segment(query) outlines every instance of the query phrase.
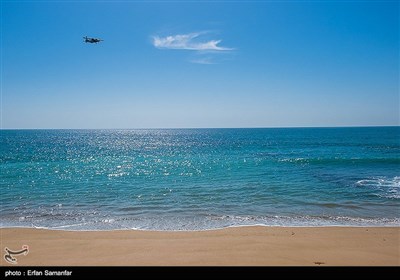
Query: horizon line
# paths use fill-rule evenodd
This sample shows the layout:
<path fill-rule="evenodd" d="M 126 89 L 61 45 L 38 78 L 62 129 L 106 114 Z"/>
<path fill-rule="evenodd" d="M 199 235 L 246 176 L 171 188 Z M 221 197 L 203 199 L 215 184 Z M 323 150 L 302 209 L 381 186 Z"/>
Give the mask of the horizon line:
<path fill-rule="evenodd" d="M 394 127 L 400 127 L 400 124 L 396 125 L 359 125 L 337 126 L 269 126 L 239 127 L 169 127 L 137 128 L 0 128 L 0 130 L 163 130 L 161 129 L 168 130 L 191 129 L 280 129 L 285 128 L 283 129 L 310 128 L 361 128 Z"/>

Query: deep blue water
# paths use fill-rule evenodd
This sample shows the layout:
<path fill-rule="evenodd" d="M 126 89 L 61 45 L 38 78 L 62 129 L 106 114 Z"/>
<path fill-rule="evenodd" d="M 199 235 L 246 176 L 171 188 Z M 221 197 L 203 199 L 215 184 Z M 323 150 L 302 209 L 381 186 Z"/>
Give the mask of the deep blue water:
<path fill-rule="evenodd" d="M 353 225 L 358 226 L 400 226 L 400 127 L 370 127 L 364 128 L 200 129 L 142 130 L 0 130 L 0 157 L 1 227 L 19 226 L 56 228 L 72 230 L 117 229 L 133 228 L 167 230 L 188 230 L 218 228 L 229 226 L 261 224 L 268 225 L 301 226 Z"/>

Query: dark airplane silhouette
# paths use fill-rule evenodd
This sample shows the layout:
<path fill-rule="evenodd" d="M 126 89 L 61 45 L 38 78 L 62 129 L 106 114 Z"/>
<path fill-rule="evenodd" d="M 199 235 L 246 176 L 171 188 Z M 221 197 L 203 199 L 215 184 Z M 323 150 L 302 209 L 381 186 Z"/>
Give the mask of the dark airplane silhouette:
<path fill-rule="evenodd" d="M 97 38 L 93 38 L 85 36 L 86 37 L 82 37 L 84 38 L 84 42 L 87 43 L 96 43 L 96 44 L 102 41 L 104 41 L 104 40 Z"/>

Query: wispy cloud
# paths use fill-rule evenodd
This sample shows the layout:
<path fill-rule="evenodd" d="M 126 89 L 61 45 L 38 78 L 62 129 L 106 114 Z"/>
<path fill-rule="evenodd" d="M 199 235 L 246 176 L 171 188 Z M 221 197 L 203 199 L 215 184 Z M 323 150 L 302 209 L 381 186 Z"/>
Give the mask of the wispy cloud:
<path fill-rule="evenodd" d="M 201 35 L 205 33 L 203 32 L 200 33 L 194 33 L 173 35 L 164 37 L 157 36 L 153 36 L 153 43 L 154 47 L 161 49 L 179 49 L 183 50 L 204 51 L 230 51 L 235 49 L 219 46 L 220 40 L 211 40 L 205 41 L 198 38 Z"/>
<path fill-rule="evenodd" d="M 189 60 L 191 63 L 202 64 L 210 65 L 211 64 L 216 64 L 211 57 L 203 57 L 205 58 L 200 58 Z"/>

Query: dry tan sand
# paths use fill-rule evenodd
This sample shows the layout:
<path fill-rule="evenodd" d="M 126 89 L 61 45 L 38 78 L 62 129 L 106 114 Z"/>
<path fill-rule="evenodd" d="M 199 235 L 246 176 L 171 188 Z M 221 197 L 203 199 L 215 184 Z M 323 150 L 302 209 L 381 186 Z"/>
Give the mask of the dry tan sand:
<path fill-rule="evenodd" d="M 204 266 L 249 265 L 264 266 L 275 265 L 336 266 L 361 266 L 365 265 L 372 266 L 379 265 L 400 266 L 400 227 L 384 228 L 348 227 L 297 228 L 281 227 L 255 227 L 228 228 L 219 230 L 190 232 L 183 232 L 127 231 L 100 231 L 86 232 L 12 228 L 8 229 L 0 229 L 1 233 L 2 258 L 1 265 L 8 265 L 3 258 L 5 246 L 12 250 L 20 250 L 24 244 L 29 246 L 29 254 L 17 256 L 18 265 L 69 266 L 91 265 L 100 266 L 124 265 L 133 266 L 137 265 L 168 266 L 184 265 Z"/>

